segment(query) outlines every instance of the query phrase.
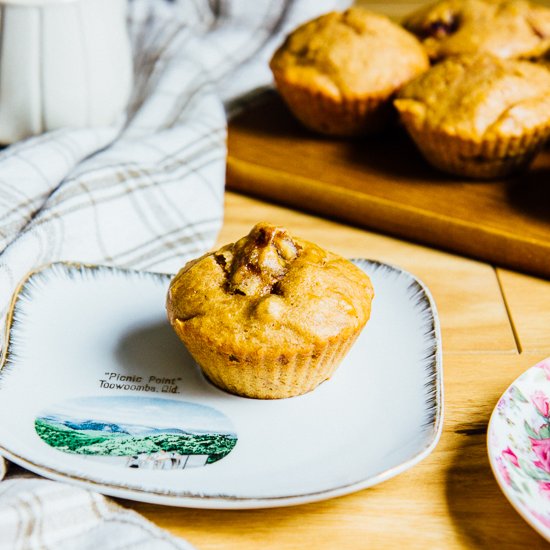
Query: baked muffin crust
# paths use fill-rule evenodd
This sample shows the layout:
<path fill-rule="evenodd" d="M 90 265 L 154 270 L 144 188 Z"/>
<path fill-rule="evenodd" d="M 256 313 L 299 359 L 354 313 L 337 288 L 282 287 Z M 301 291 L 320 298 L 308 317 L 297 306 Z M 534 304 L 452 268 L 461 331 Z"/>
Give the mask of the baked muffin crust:
<path fill-rule="evenodd" d="M 550 8 L 522 0 L 444 0 L 423 8 L 412 14 L 403 21 L 404 27 L 419 37 L 432 60 L 437 60 L 456 55 L 471 55 L 483 52 L 503 58 L 532 58 L 542 56 L 550 47 Z"/>
<path fill-rule="evenodd" d="M 365 324 L 369 316 L 372 287 L 368 278 L 362 271 L 347 260 L 324 250 L 312 243 L 290 236 L 286 230 L 266 223 L 260 223 L 245 237 L 187 265 L 177 275 L 169 288 L 169 321 L 215 335 L 219 339 L 267 348 L 289 344 L 305 349 L 310 348 L 315 342 L 338 335 L 344 330 L 355 330 Z"/>
<path fill-rule="evenodd" d="M 550 124 L 550 71 L 543 66 L 526 61 L 500 59 L 484 55 L 472 57 L 451 58 L 437 65 L 401 90 L 395 103 L 402 116 L 408 119 L 414 118 L 416 126 L 436 128 L 444 133 L 475 141 L 486 139 L 519 136 L 534 131 L 537 127 Z"/>
<path fill-rule="evenodd" d="M 332 12 L 306 23 L 291 33 L 272 58 L 270 66 L 274 73 L 294 84 L 319 90 L 326 95 L 337 99 L 361 97 L 365 94 L 390 95 L 405 82 L 426 69 L 428 65 L 426 55 L 416 38 L 384 16 L 357 7 L 341 12 Z"/>

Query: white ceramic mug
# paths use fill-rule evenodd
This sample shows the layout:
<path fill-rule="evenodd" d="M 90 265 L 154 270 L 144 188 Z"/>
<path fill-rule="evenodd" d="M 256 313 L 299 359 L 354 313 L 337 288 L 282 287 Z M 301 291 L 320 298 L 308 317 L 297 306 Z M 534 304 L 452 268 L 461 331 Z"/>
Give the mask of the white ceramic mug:
<path fill-rule="evenodd" d="M 119 117 L 126 106 L 132 85 L 132 65 L 126 18 L 127 0 L 0 0 L 0 143 L 11 143 L 26 137 L 62 127 L 79 127 L 109 125 Z"/>

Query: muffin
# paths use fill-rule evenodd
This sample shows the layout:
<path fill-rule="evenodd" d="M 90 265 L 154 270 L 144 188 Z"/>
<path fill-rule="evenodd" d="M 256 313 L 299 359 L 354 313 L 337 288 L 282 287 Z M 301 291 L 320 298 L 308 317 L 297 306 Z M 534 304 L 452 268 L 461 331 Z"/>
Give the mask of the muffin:
<path fill-rule="evenodd" d="M 383 128 L 393 112 L 391 102 L 393 95 L 402 85 L 428 68 L 429 62 L 426 54 L 419 42 L 414 36 L 387 18 L 356 7 L 343 12 L 331 12 L 301 26 L 291 33 L 272 58 L 270 65 L 278 91 L 296 117 L 307 127 L 323 134 L 339 136 L 351 136 L 375 132 Z"/>
<path fill-rule="evenodd" d="M 506 176 L 526 168 L 550 135 L 550 71 L 542 65 L 520 60 L 504 60 L 488 55 L 448 58 L 403 88 L 394 103 L 407 130 L 424 156 L 433 166 L 452 174 L 475 178 L 492 178 Z"/>
<path fill-rule="evenodd" d="M 488 53 L 501 58 L 533 58 L 542 56 L 550 47 L 550 10 L 546 7 L 522 0 L 444 0 L 423 8 L 407 17 L 403 22 L 404 27 L 416 35 L 422 42 L 431 59 L 436 61 L 452 56 Z"/>
<path fill-rule="evenodd" d="M 238 395 L 263 399 L 275 399 L 299 395 L 310 391 L 330 377 L 350 348 L 369 318 L 373 291 L 369 277 L 352 263 L 309 242 L 292 236 L 283 228 L 260 222 L 244 237 L 185 265 L 171 281 L 167 298 L 168 318 L 175 331 L 208 378 L 218 387 Z"/>

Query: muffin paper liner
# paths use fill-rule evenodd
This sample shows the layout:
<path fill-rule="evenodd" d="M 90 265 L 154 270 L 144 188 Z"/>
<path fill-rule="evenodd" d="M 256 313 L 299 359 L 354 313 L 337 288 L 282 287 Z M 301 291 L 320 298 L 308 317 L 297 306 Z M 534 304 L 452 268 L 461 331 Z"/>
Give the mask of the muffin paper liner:
<path fill-rule="evenodd" d="M 489 179 L 507 176 L 525 169 L 544 145 L 550 134 L 550 123 L 544 123 L 521 136 L 503 136 L 486 138 L 479 141 L 466 139 L 424 126 L 420 127 L 405 116 L 401 117 L 408 132 L 427 161 L 438 169 L 455 175 L 483 179 Z"/>
<path fill-rule="evenodd" d="M 395 113 L 392 103 L 392 91 L 375 95 L 358 98 L 344 98 L 336 99 L 305 87 L 290 83 L 275 74 L 277 89 L 294 116 L 310 129 L 324 134 L 338 136 L 353 136 L 373 133 L 381 130 L 389 123 Z"/>
<path fill-rule="evenodd" d="M 277 349 L 258 349 L 251 353 L 247 353 L 226 347 L 219 347 L 213 342 L 207 341 L 190 327 L 186 329 L 176 325 L 175 329 L 193 357 L 209 380 L 215 385 L 231 393 L 252 398 L 267 399 L 278 399 L 300 395 L 313 390 L 321 383 L 331 377 L 346 355 L 360 333 L 362 328 L 348 335 L 342 335 L 325 344 L 313 347 L 308 352 L 300 351 L 296 352 Z"/>

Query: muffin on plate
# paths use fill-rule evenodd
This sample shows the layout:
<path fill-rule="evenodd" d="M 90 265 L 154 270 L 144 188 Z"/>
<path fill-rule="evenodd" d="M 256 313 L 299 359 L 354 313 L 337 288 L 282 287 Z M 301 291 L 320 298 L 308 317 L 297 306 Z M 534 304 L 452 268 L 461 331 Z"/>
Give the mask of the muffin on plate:
<path fill-rule="evenodd" d="M 260 222 L 244 237 L 185 265 L 171 282 L 167 298 L 168 318 L 175 331 L 208 378 L 217 386 L 237 395 L 265 399 L 285 398 L 309 392 L 331 376 L 369 319 L 373 290 L 369 277 L 351 262 L 316 245 L 292 236 L 283 228 Z"/>
<path fill-rule="evenodd" d="M 542 56 L 550 47 L 550 8 L 523 0 L 443 0 L 422 8 L 407 17 L 403 22 L 404 27 L 416 35 L 422 42 L 432 60 L 437 61 L 450 56 L 488 53 L 501 58 L 533 58 Z"/>
<path fill-rule="evenodd" d="M 323 134 L 339 136 L 351 136 L 375 132 L 383 128 L 390 118 L 392 111 L 391 101 L 395 93 L 402 85 L 428 68 L 429 62 L 425 51 L 414 36 L 384 16 L 356 7 L 343 12 L 332 12 L 319 17 L 299 27 L 288 36 L 286 40 L 275 53 L 270 63 L 277 89 L 292 112 L 307 127 Z"/>
<path fill-rule="evenodd" d="M 505 176 L 526 168 L 550 135 L 550 71 L 542 65 L 520 60 L 504 60 L 488 55 L 448 58 L 403 88 L 394 103 L 407 130 L 426 159 L 437 168 L 455 175 L 477 178 L 492 178 Z"/>

